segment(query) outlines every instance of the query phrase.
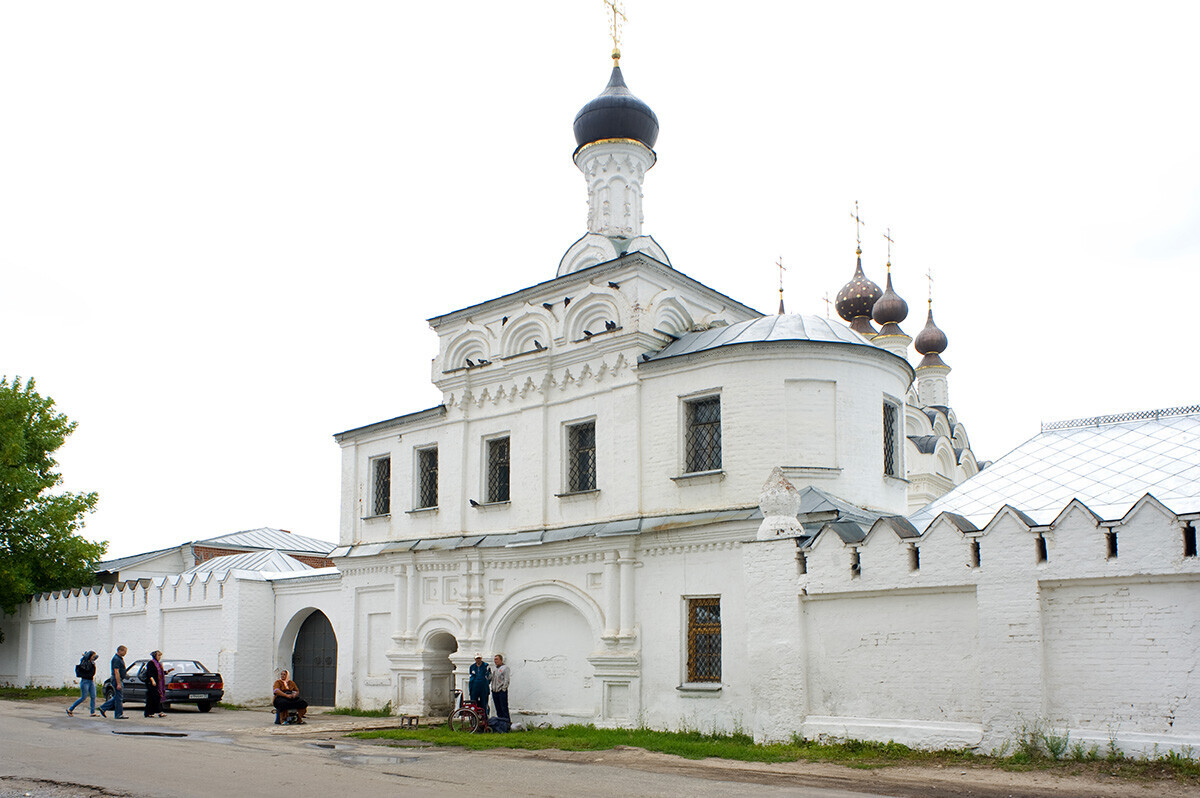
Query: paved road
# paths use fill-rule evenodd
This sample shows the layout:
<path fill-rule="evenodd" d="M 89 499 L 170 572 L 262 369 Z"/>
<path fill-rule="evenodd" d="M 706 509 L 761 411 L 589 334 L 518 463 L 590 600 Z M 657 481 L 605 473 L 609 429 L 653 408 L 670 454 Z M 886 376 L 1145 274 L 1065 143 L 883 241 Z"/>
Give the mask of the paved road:
<path fill-rule="evenodd" d="M 407 796 L 484 795 L 493 798 L 512 796 L 614 795 L 629 796 L 803 796 L 807 798 L 863 798 L 869 793 L 797 784 L 764 784 L 702 771 L 665 772 L 616 766 L 605 761 L 617 758 L 609 752 L 582 755 L 585 761 L 549 761 L 534 756 L 423 747 L 387 748 L 342 738 L 345 729 L 360 720 L 336 716 L 310 715 L 310 723 L 301 727 L 275 727 L 268 711 L 214 711 L 203 715 L 186 706 L 172 711 L 166 719 L 143 719 L 137 707 L 124 722 L 64 714 L 65 703 L 47 700 L 35 702 L 0 701 L 0 797 L 148 796 L 174 798 L 253 795 L 263 797 L 328 796 L 351 798 L 402 793 Z"/>

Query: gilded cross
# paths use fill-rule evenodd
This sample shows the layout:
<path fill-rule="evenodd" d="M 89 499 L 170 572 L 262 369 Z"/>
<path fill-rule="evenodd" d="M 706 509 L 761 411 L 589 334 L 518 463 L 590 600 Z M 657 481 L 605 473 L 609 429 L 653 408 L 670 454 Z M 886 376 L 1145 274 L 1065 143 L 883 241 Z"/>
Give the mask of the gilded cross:
<path fill-rule="evenodd" d="M 934 280 L 931 267 L 927 271 L 926 275 L 928 282 L 928 300 L 930 307 L 932 303 L 932 287 Z"/>
<path fill-rule="evenodd" d="M 620 50 L 620 41 L 623 23 L 627 20 L 623 4 L 618 0 L 602 0 L 611 15 L 610 32 L 613 43 L 613 59 L 619 66 Z"/>
<path fill-rule="evenodd" d="M 890 227 L 888 227 L 886 231 L 882 236 L 886 239 L 888 243 L 887 248 L 887 261 L 890 268 L 891 254 L 891 248 L 894 243 L 894 239 L 890 235 Z"/>
<path fill-rule="evenodd" d="M 859 248 L 861 248 L 861 227 L 863 223 L 859 214 L 859 205 L 856 199 L 854 212 L 851 214 L 851 218 L 856 221 L 856 242 Z"/>
<path fill-rule="evenodd" d="M 832 303 L 830 298 L 828 292 L 826 292 L 823 298 L 823 300 L 826 306 L 826 317 L 831 319 L 830 311 Z"/>
<path fill-rule="evenodd" d="M 781 255 L 775 264 L 779 271 L 778 277 L 779 279 L 780 313 L 782 316 L 784 304 L 784 297 L 783 274 L 786 268 L 783 264 Z"/>

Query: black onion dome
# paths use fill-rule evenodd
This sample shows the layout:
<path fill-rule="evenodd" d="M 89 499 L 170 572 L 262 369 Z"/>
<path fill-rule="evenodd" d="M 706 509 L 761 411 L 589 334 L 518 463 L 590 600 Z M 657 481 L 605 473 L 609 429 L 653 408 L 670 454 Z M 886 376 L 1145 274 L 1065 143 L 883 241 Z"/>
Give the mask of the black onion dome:
<path fill-rule="evenodd" d="M 914 346 L 918 353 L 924 356 L 919 366 L 934 365 L 945 365 L 939 356 L 948 347 L 948 339 L 944 332 L 937 327 L 933 319 L 931 306 L 930 305 L 925 328 L 915 337 Z"/>
<path fill-rule="evenodd" d="M 632 94 L 625 83 L 619 66 L 614 66 L 609 83 L 601 94 L 589 102 L 577 113 L 573 126 L 575 137 L 579 148 L 591 143 L 607 139 L 630 139 L 638 141 L 650 149 L 654 147 L 659 131 L 659 122 L 653 110 L 644 102 Z"/>
<path fill-rule="evenodd" d="M 839 292 L 836 299 L 835 308 L 842 319 L 851 323 L 851 328 L 865 335 L 864 329 L 874 334 L 870 324 L 870 319 L 874 305 L 882 293 L 877 284 L 865 277 L 861 263 L 861 250 L 856 250 L 857 257 L 855 276 Z M 855 326 L 855 320 L 859 320 L 858 324 L 861 329 Z"/>
<path fill-rule="evenodd" d="M 887 276 L 886 286 L 883 293 L 873 306 L 872 317 L 875 322 L 882 325 L 889 324 L 897 324 L 907 318 L 909 308 L 905 300 L 896 293 L 893 288 L 890 270 Z"/>

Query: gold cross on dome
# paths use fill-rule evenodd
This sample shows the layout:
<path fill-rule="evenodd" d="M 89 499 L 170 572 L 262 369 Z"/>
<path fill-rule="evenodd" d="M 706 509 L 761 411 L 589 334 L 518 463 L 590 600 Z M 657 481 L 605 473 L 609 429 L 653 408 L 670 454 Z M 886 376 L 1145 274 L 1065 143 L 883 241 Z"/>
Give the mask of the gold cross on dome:
<path fill-rule="evenodd" d="M 894 240 L 890 235 L 890 227 L 888 227 L 886 231 L 882 236 L 888 241 L 887 258 L 887 268 L 890 273 L 891 259 L 891 250 Z"/>
<path fill-rule="evenodd" d="M 615 63 L 619 66 L 620 50 L 620 42 L 623 23 L 628 20 L 624 10 L 623 4 L 618 0 L 602 0 L 611 15 L 610 32 L 613 43 L 613 51 L 612 56 Z"/>
<path fill-rule="evenodd" d="M 928 282 L 928 300 L 930 307 L 932 303 L 932 287 L 934 280 L 932 272 L 932 268 L 929 268 L 926 274 Z"/>
<path fill-rule="evenodd" d="M 861 248 L 861 225 L 864 223 L 859 214 L 859 205 L 856 199 L 854 212 L 851 214 L 851 218 L 856 221 L 856 242 L 859 248 Z"/>
<path fill-rule="evenodd" d="M 779 287 L 778 287 L 780 299 L 780 313 L 783 313 L 784 292 L 783 279 L 783 274 L 786 269 L 783 263 L 781 254 L 775 264 L 779 271 Z"/>
<path fill-rule="evenodd" d="M 832 303 L 830 298 L 828 292 L 826 292 L 823 298 L 823 300 L 826 306 L 826 317 L 831 319 L 830 311 Z"/>

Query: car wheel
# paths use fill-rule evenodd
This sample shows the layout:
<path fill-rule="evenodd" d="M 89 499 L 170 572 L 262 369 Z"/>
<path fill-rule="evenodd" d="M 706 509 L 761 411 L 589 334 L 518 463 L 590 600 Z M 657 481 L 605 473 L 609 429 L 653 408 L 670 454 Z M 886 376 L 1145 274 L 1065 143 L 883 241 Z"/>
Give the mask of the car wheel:
<path fill-rule="evenodd" d="M 202 701 L 197 703 L 198 710 L 203 713 L 209 712 L 212 706 L 211 702 L 206 701 Z"/>
<path fill-rule="evenodd" d="M 103 692 L 105 700 L 111 700 L 114 692 L 112 686 L 109 684 L 105 684 Z"/>

